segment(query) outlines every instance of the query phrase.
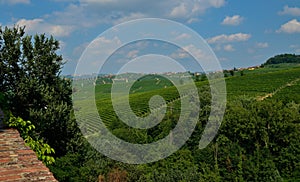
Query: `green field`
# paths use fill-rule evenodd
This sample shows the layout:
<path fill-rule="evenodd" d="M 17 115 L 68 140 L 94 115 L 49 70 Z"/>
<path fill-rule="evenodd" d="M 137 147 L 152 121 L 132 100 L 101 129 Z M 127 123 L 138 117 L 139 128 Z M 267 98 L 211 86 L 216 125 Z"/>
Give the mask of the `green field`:
<path fill-rule="evenodd" d="M 170 160 L 181 161 L 177 164 L 189 161 L 191 166 L 201 165 L 200 169 L 213 170 L 213 168 L 206 168 L 205 163 L 209 160 L 210 166 L 214 166 L 214 161 L 218 159 L 224 181 L 225 180 L 237 179 L 238 173 L 243 173 L 243 179 L 253 180 L 253 175 L 257 174 L 260 181 L 266 175 L 283 180 L 297 176 L 297 155 L 289 156 L 291 159 L 285 160 L 294 150 L 298 150 L 297 135 L 299 118 L 297 114 L 300 101 L 300 67 L 295 64 L 283 64 L 279 65 L 270 65 L 252 70 L 236 71 L 234 75 L 225 78 L 227 93 L 227 107 L 222 124 L 215 141 L 202 151 L 199 151 L 198 146 L 204 128 L 207 122 L 210 111 L 211 98 L 209 81 L 195 81 L 200 101 L 199 121 L 194 132 L 183 148 L 165 160 L 144 166 L 144 171 L 148 168 L 154 169 L 156 165 L 175 164 Z M 165 108 L 166 112 L 159 124 L 149 129 L 138 129 L 129 126 L 119 119 L 112 104 L 111 97 L 112 84 L 94 84 L 95 80 L 78 81 L 74 89 L 80 91 L 76 101 L 81 107 L 75 109 L 78 114 L 83 116 L 84 120 L 80 122 L 80 128 L 87 131 L 85 138 L 98 137 L 101 133 L 98 128 L 99 122 L 92 113 L 91 103 L 95 101 L 98 113 L 103 122 L 112 134 L 125 141 L 138 144 L 151 143 L 166 137 L 177 124 L 181 110 L 181 102 L 186 96 L 181 97 L 175 86 L 168 80 L 156 75 L 151 75 L 140 78 L 137 82 L 121 82 L 115 83 L 121 88 L 129 88 L 129 101 L 130 107 L 120 111 L 126 115 L 132 112 L 139 117 L 146 117 L 150 115 L 149 101 L 152 96 L 159 95 L 164 98 L 165 103 L 158 106 L 152 112 L 156 113 Z M 121 96 L 115 101 L 122 106 L 126 101 L 126 97 Z M 95 98 L 85 93 L 88 89 L 94 88 Z M 175 158 L 186 152 L 191 159 Z M 220 145 L 219 158 L 215 159 L 215 149 Z M 233 172 L 223 171 L 230 165 L 234 166 Z M 280 176 L 273 176 L 274 171 L 280 171 Z M 189 176 L 189 170 L 183 169 L 185 175 Z M 162 171 L 173 170 L 162 167 Z M 157 120 L 156 115 L 150 120 Z M 271 174 L 264 174 L 267 170 Z M 117 89 L 115 95 L 119 94 Z M 232 160 L 232 164 L 227 163 Z M 263 168 L 263 164 L 268 165 Z M 254 167 L 250 165 L 259 165 Z M 293 168 L 289 167 L 295 165 Z"/>
<path fill-rule="evenodd" d="M 257 98 L 262 97 L 268 94 L 275 92 L 282 87 L 284 87 L 300 77 L 300 67 L 283 67 L 274 69 L 266 67 L 268 68 L 262 68 L 252 71 L 248 71 L 244 76 L 240 76 L 230 77 L 226 79 L 228 100 L 233 99 L 237 97 L 248 97 Z M 279 93 L 282 99 L 292 96 L 289 94 L 289 88 L 285 88 Z M 296 86 L 290 87 L 294 89 L 292 90 L 296 90 L 299 86 L 295 85 Z M 273 95 L 277 97 L 277 93 Z M 294 100 L 298 102 L 296 98 Z"/>
<path fill-rule="evenodd" d="M 229 101 L 241 98 L 250 98 L 259 100 L 270 99 L 277 99 L 299 103 L 300 99 L 299 93 L 300 89 L 300 84 L 298 80 L 300 77 L 300 67 L 296 65 L 285 64 L 283 65 L 268 66 L 263 68 L 259 68 L 251 71 L 245 70 L 243 77 L 238 72 L 234 76 L 226 78 L 227 96 L 228 101 Z M 133 83 L 122 82 L 118 83 L 120 87 L 128 87 L 132 84 L 129 94 L 129 98 L 130 108 L 122 111 L 124 113 L 133 111 L 137 116 L 142 117 L 148 116 L 150 112 L 149 103 L 150 98 L 156 95 L 162 96 L 166 102 L 167 112 L 174 111 L 180 112 L 180 96 L 175 86 L 170 81 L 163 77 L 156 75 L 149 75 L 140 78 L 139 80 Z M 103 122 L 112 129 L 116 129 L 116 126 L 123 127 L 125 126 L 118 119 L 111 102 L 111 90 L 112 84 L 97 84 L 95 87 L 95 98 L 98 111 Z M 198 88 L 200 97 L 204 87 L 207 92 L 208 90 L 208 81 L 199 81 L 195 83 Z M 82 103 L 86 102 L 87 103 L 82 105 L 88 105 L 92 98 L 83 97 Z M 96 123 L 88 122 L 91 127 L 89 128 L 96 128 Z M 119 102 L 124 102 L 125 98 L 119 98 Z M 84 83 L 87 84 L 92 85 L 92 80 Z M 79 89 L 84 89 L 87 87 L 83 87 Z M 88 110 L 84 112 L 87 114 Z"/>

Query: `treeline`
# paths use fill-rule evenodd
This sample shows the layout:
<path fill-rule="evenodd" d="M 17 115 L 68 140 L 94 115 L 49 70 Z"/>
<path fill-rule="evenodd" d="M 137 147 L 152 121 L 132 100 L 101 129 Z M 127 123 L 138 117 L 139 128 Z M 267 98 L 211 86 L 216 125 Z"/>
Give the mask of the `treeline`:
<path fill-rule="evenodd" d="M 300 63 L 300 55 L 290 54 L 280 54 L 282 55 L 277 55 L 273 57 L 268 59 L 263 65 L 277 64 L 286 63 Z"/>

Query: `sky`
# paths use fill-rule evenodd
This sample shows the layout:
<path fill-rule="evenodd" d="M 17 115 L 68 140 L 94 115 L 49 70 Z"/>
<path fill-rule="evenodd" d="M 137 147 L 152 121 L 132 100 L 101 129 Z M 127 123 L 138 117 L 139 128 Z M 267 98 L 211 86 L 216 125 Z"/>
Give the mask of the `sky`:
<path fill-rule="evenodd" d="M 53 35 L 60 43 L 61 48 L 58 53 L 62 55 L 66 62 L 62 71 L 63 74 L 73 74 L 78 61 L 89 44 L 101 34 L 116 25 L 132 20 L 144 18 L 158 18 L 171 20 L 182 24 L 199 34 L 208 44 L 212 49 L 219 61 L 222 68 L 227 69 L 253 66 L 262 64 L 269 58 L 275 55 L 285 53 L 300 54 L 300 1 L 296 0 L 245 0 L 241 1 L 235 0 L 163 0 L 159 1 L 139 0 L 44 0 L 0 0 L 0 24 L 2 27 L 7 26 L 11 27 L 15 25 L 26 26 L 25 32 L 30 35 L 44 33 L 48 36 Z M 132 50 L 125 55 L 131 54 L 130 58 L 134 59 L 143 54 L 137 54 L 138 50 Z M 102 43 L 106 43 L 110 41 L 120 42 L 119 37 L 115 36 L 109 40 L 102 37 Z M 177 38 L 188 39 L 190 34 L 177 34 Z M 133 36 L 128 30 L 127 34 L 129 37 Z M 159 30 L 160 26 L 151 28 Z"/>

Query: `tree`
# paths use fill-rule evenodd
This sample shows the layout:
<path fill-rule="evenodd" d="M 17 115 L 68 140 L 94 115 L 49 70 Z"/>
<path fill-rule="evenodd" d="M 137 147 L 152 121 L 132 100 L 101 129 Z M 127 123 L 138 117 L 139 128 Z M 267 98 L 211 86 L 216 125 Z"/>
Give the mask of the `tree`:
<path fill-rule="evenodd" d="M 70 80 L 65 79 L 60 76 L 61 69 L 64 63 L 62 56 L 56 54 L 56 52 L 59 48 L 59 42 L 52 37 L 46 37 L 45 34 L 32 36 L 25 35 L 25 27 L 0 28 L 0 92 L 3 92 L 8 99 L 9 108 L 16 117 L 21 117 L 25 120 L 30 120 L 36 127 L 37 133 L 46 140 L 47 143 L 54 147 L 59 156 L 66 152 L 64 148 L 76 132 L 75 120 L 71 118 L 72 106 L 71 96 L 72 92 Z"/>
<path fill-rule="evenodd" d="M 244 76 L 245 74 L 243 69 L 240 73 L 241 76 Z"/>
<path fill-rule="evenodd" d="M 263 66 L 273 64 L 290 63 L 300 63 L 300 55 L 290 54 L 279 54 L 281 55 L 277 55 L 268 59 L 263 65 L 265 65 Z"/>

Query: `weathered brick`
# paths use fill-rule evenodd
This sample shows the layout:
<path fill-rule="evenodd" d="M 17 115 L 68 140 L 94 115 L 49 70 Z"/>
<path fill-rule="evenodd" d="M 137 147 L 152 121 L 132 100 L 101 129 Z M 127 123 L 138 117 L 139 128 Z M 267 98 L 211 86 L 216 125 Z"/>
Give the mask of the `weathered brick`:
<path fill-rule="evenodd" d="M 0 157 L 0 163 L 7 163 L 11 161 L 11 158 L 7 158 L 7 157 L 4 158 Z"/>
<path fill-rule="evenodd" d="M 12 170 L 6 170 L 0 171 L 0 176 L 4 176 L 2 177 L 6 176 L 9 176 L 17 174 L 22 174 L 24 170 L 22 169 L 16 169 Z"/>
<path fill-rule="evenodd" d="M 22 176 L 18 174 L 14 174 L 16 175 L 6 176 L 0 176 L 0 181 L 5 181 L 8 180 L 6 181 L 11 180 L 15 180 L 22 179 Z"/>
<path fill-rule="evenodd" d="M 16 150 L 16 153 L 21 154 L 34 154 L 35 155 L 34 151 L 33 151 L 29 149 L 24 149 L 26 150 L 23 149 L 21 150 Z"/>
<path fill-rule="evenodd" d="M 53 181 L 53 182 L 57 181 L 49 170 L 42 162 L 38 160 L 36 155 L 27 145 L 26 147 L 23 140 L 20 136 L 17 130 L 13 129 L 2 129 L 0 133 L 0 181 L 7 181 L 5 182 L 13 181 L 17 182 L 38 181 Z"/>

